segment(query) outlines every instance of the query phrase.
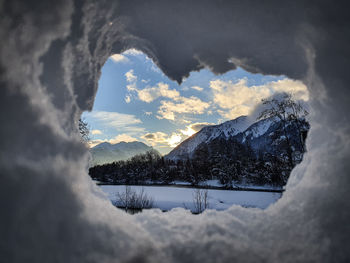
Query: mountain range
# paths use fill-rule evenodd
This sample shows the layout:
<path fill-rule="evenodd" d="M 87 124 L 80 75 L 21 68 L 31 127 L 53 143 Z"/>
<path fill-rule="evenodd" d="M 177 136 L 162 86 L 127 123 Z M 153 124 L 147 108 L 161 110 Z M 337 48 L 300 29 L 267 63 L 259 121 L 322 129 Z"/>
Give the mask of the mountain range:
<path fill-rule="evenodd" d="M 101 143 L 90 149 L 92 157 L 92 165 L 99 165 L 107 163 L 111 163 L 115 161 L 126 160 L 138 154 L 142 154 L 148 151 L 154 149 L 141 142 L 133 141 L 135 142 L 121 142 L 113 144 L 106 142 Z"/>
<path fill-rule="evenodd" d="M 144 152 L 153 148 L 139 142 L 129 143 L 121 143 L 114 145 L 106 143 L 98 145 L 92 149 L 96 159 L 98 157 L 109 163 L 101 166 L 90 167 L 89 174 L 93 179 L 102 182 L 121 184 L 132 184 L 157 183 L 168 184 L 176 181 L 187 182 L 193 185 L 198 185 L 209 180 L 218 180 L 223 187 L 232 188 L 235 183 L 257 185 L 266 185 L 283 186 L 287 181 L 290 173 L 296 164 L 301 162 L 305 148 L 305 139 L 310 126 L 305 119 L 292 119 L 282 122 L 275 118 L 268 118 L 252 123 L 251 118 L 243 116 L 236 119 L 228 121 L 218 125 L 207 126 L 181 143 L 163 158 L 156 152 L 133 158 L 126 162 L 111 162 L 120 157 L 120 151 L 115 149 L 122 147 L 129 157 L 137 153 L 130 150 L 138 148 L 142 145 Z"/>

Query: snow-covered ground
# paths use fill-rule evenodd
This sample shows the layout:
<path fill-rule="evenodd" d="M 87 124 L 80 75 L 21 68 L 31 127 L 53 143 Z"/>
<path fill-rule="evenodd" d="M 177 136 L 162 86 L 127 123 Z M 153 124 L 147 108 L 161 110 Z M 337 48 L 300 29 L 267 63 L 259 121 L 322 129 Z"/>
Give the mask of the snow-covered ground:
<path fill-rule="evenodd" d="M 278 186 L 268 185 L 259 185 L 240 183 L 233 183 L 233 187 L 241 188 L 246 189 L 250 189 L 269 190 L 282 190 L 282 188 Z M 224 187 L 220 182 L 219 180 L 215 179 L 214 180 L 210 180 L 204 181 L 199 183 L 199 185 L 204 186 L 223 187 Z M 176 181 L 173 183 L 179 185 L 183 185 L 190 184 L 186 182 Z"/>
<path fill-rule="evenodd" d="M 240 205 L 246 207 L 255 207 L 263 209 L 267 208 L 271 204 L 277 201 L 281 197 L 281 193 L 280 193 L 249 191 L 216 190 L 208 190 L 209 200 L 209 209 L 224 210 L 233 205 Z M 152 197 L 154 200 L 154 206 L 163 210 L 169 210 L 176 207 L 182 207 L 194 210 L 193 198 L 194 188 L 169 187 L 167 186 L 130 186 L 133 190 L 140 192 L 143 187 L 148 196 Z M 112 201 L 116 200 L 116 193 L 119 192 L 121 193 L 125 191 L 125 186 L 121 185 L 101 185 L 102 190 L 107 194 L 108 198 Z"/>

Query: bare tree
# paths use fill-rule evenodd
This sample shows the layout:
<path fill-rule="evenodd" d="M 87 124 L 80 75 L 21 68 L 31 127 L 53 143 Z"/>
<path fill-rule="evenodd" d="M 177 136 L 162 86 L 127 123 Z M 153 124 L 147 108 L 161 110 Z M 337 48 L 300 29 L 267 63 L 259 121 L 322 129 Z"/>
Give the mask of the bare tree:
<path fill-rule="evenodd" d="M 292 98 L 292 95 L 289 93 L 285 93 L 282 97 L 282 99 L 275 99 L 277 98 L 269 99 L 262 99 L 263 104 L 269 107 L 262 111 L 257 119 L 259 120 L 267 118 L 275 118 L 281 123 L 282 127 L 283 134 L 287 144 L 286 151 L 288 161 L 291 169 L 295 166 L 294 165 L 292 146 L 288 135 L 287 128 L 288 123 L 292 122 L 296 123 L 299 135 L 299 139 L 300 147 L 304 153 L 304 143 L 302 139 L 302 135 L 300 121 L 301 118 L 305 118 L 308 114 L 308 113 L 302 106 L 299 102 L 295 102 Z"/>
<path fill-rule="evenodd" d="M 209 202 L 208 189 L 195 189 L 192 195 L 193 196 L 194 212 L 195 213 L 199 214 L 203 212 L 204 210 L 209 208 Z"/>
<path fill-rule="evenodd" d="M 126 185 L 125 187 L 125 191 L 121 193 L 119 192 L 116 193 L 116 200 L 114 203 L 115 206 L 124 208 L 127 213 L 130 208 L 131 210 L 138 209 L 149 209 L 153 207 L 154 202 L 153 198 L 149 196 L 145 193 L 144 189 L 143 187 L 139 193 L 135 192 L 137 191 L 132 190 L 130 186 Z"/>
<path fill-rule="evenodd" d="M 88 123 L 82 119 L 79 119 L 78 124 L 78 128 L 82 138 L 85 143 L 89 142 L 90 138 L 90 131 Z"/>
<path fill-rule="evenodd" d="M 287 94 L 286 97 L 286 103 L 290 111 L 288 116 L 288 120 L 294 122 L 296 125 L 298 130 L 300 147 L 302 152 L 305 152 L 304 144 L 303 131 L 300 121 L 301 118 L 305 118 L 309 113 L 301 104 L 300 102 L 297 102 L 293 100 L 291 94 Z"/>

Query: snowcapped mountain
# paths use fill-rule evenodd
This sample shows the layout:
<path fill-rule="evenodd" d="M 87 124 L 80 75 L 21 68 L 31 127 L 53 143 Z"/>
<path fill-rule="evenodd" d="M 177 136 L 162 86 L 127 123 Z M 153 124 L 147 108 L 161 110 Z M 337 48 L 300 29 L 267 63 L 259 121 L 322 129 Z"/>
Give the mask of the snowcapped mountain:
<path fill-rule="evenodd" d="M 275 154 L 279 145 L 284 142 L 281 123 L 276 118 L 269 118 L 258 121 L 252 124 L 246 116 L 242 116 L 238 118 L 218 125 L 205 127 L 172 150 L 165 158 L 171 160 L 180 160 L 191 159 L 196 151 L 204 146 L 209 147 L 209 153 L 214 144 L 217 149 L 219 143 L 223 148 L 225 143 L 230 143 L 234 142 L 249 146 L 257 154 L 260 152 L 271 153 Z M 300 151 L 300 139 L 294 124 L 289 123 L 287 126 L 288 137 L 294 149 Z M 304 120 L 300 120 L 300 125 L 302 125 L 302 130 L 308 131 L 309 127 L 308 123 Z"/>
<path fill-rule="evenodd" d="M 92 156 L 93 160 L 91 165 L 98 165 L 106 163 L 110 163 L 115 161 L 124 160 L 128 159 L 138 154 L 144 153 L 148 151 L 154 149 L 141 142 L 134 142 L 121 142 L 116 144 L 112 144 L 105 142 L 101 143 L 90 149 Z"/>
<path fill-rule="evenodd" d="M 223 137 L 227 138 L 232 137 L 246 130 L 250 126 L 251 122 L 247 116 L 242 116 L 233 120 L 227 121 L 219 125 L 207 126 L 201 129 L 201 130 L 184 141 L 170 152 L 169 154 L 164 157 L 167 159 L 174 160 L 185 159 L 190 158 L 195 149 L 202 143 L 208 143 L 213 140 L 219 137 Z"/>

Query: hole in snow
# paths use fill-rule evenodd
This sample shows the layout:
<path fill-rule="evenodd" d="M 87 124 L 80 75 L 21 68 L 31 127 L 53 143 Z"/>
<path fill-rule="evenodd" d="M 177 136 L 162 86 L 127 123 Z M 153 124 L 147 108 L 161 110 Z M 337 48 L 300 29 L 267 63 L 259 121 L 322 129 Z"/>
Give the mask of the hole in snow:
<path fill-rule="evenodd" d="M 265 208 L 280 198 L 291 171 L 301 161 L 305 147 L 305 141 L 309 125 L 307 120 L 309 95 L 306 86 L 299 81 L 289 79 L 284 76 L 268 76 L 249 73 L 240 68 L 218 76 L 205 69 L 193 73 L 179 85 L 167 78 L 150 58 L 138 50 L 131 49 L 123 53 L 112 55 L 105 63 L 99 83 L 99 87 L 92 112 L 83 114 L 82 118 L 89 129 L 88 142 L 92 156 L 89 173 L 116 206 L 134 213 L 146 208 L 159 208 L 164 211 L 177 207 L 183 207 L 195 213 L 199 213 L 208 208 L 222 211 L 235 204 L 245 207 Z"/>

